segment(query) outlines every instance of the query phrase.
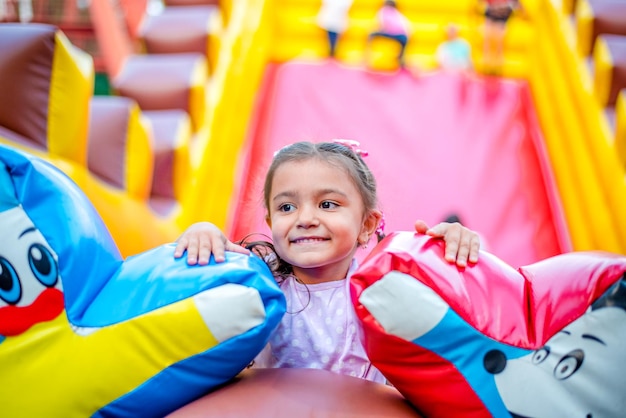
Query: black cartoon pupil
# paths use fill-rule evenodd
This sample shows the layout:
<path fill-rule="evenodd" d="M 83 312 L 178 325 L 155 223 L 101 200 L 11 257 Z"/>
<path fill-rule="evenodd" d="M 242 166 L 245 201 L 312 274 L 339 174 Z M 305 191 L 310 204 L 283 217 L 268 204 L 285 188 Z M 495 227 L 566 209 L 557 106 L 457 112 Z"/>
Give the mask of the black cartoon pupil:
<path fill-rule="evenodd" d="M 50 274 L 51 270 L 51 264 L 49 259 L 43 255 L 39 244 L 32 246 L 30 252 L 32 263 L 36 270 L 44 275 Z"/>
<path fill-rule="evenodd" d="M 13 279 L 10 270 L 6 266 L 4 260 L 0 259 L 0 290 L 8 291 L 13 288 Z"/>

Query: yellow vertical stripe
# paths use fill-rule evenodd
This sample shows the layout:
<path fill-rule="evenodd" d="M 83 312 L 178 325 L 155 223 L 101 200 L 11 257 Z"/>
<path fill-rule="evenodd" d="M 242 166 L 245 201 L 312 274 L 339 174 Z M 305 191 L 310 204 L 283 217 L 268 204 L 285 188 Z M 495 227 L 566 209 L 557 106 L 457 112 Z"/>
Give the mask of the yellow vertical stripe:
<path fill-rule="evenodd" d="M 48 148 L 50 152 L 79 163 L 85 166 L 87 155 L 87 137 L 89 117 L 89 102 L 93 94 L 94 76 L 93 60 L 90 55 L 73 46 L 62 32 L 57 31 L 55 41 L 48 114 Z"/>

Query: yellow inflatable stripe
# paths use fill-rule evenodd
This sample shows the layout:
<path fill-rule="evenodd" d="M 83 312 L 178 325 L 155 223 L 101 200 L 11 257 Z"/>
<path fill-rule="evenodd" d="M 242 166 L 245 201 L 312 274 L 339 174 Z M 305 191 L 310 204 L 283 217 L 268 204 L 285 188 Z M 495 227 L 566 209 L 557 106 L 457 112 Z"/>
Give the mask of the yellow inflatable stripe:
<path fill-rule="evenodd" d="M 539 13 L 535 22 L 536 28 L 546 42 L 537 43 L 535 62 L 531 67 L 533 71 L 533 96 L 544 98 L 537 101 L 540 116 L 546 137 L 546 141 L 562 200 L 575 250 L 601 250 L 623 253 L 625 248 L 624 233 L 626 226 L 623 216 L 618 215 L 624 212 L 626 185 L 617 155 L 606 140 L 609 136 L 601 122 L 602 110 L 595 99 L 590 77 L 587 73 L 584 59 L 573 50 L 568 38 L 563 35 L 564 27 L 569 27 L 569 21 L 556 13 Z M 546 0 L 544 6 L 550 6 Z"/>
<path fill-rule="evenodd" d="M 577 48 L 580 55 L 584 57 L 588 56 L 591 52 L 592 46 L 592 41 L 591 41 L 593 30 L 592 28 L 593 24 L 593 13 L 588 0 L 578 0 L 576 6 L 575 15 Z"/>
<path fill-rule="evenodd" d="M 0 346 L 0 383 L 3 393 L 2 412 L 4 416 L 19 417 L 57 417 L 70 418 L 72 412 L 78 417 L 86 417 L 138 386 L 175 362 L 188 358 L 217 345 L 217 341 L 207 328 L 196 308 L 192 298 L 159 309 L 128 321 L 97 330 L 87 335 L 79 335 L 72 331 L 64 315 L 51 322 L 40 324 L 20 336 L 6 339 Z M 62 386 L 67 396 L 60 398 L 52 394 L 59 392 L 47 390 L 53 386 Z"/>
<path fill-rule="evenodd" d="M 566 81 L 560 72 L 558 57 L 548 43 L 537 43 L 537 58 L 531 76 L 533 92 L 545 137 L 545 141 L 566 217 L 574 250 L 584 250 L 598 248 L 593 232 L 603 230 L 598 225 L 606 225 L 609 217 L 603 207 L 603 199 L 597 196 L 598 192 L 596 184 L 591 185 L 594 198 L 589 198 L 586 205 L 580 203 L 580 191 L 584 189 L 585 175 L 595 180 L 595 175 L 589 170 L 587 157 L 581 149 L 582 142 L 579 121 L 574 118 L 575 109 L 568 96 L 569 89 Z M 536 24 L 544 24 L 546 34 L 551 29 L 550 22 L 540 19 Z M 554 103 L 559 103 L 559 108 L 554 107 Z M 582 165 L 577 163 L 578 159 L 582 160 Z"/>
<path fill-rule="evenodd" d="M 599 36 L 596 41 L 593 54 L 594 70 L 594 92 L 599 104 L 603 106 L 606 106 L 608 102 L 612 83 L 612 75 L 613 61 L 607 44 L 605 40 L 602 36 Z"/>
<path fill-rule="evenodd" d="M 86 141 L 88 129 L 89 102 L 93 93 L 94 77 L 93 61 L 90 55 L 73 46 L 61 31 L 56 31 L 55 46 L 51 79 L 48 115 L 48 148 L 50 153 L 60 155 L 85 166 L 87 155 L 87 145 Z"/>
<path fill-rule="evenodd" d="M 221 40 L 220 51 L 220 58 L 215 69 L 207 95 L 209 99 L 208 135 L 198 135 L 192 153 L 196 170 L 193 177 L 197 182 L 194 190 L 202 190 L 202 193 L 188 193 L 183 204 L 185 215 L 179 224 L 186 225 L 192 222 L 204 219 L 210 219 L 219 226 L 226 229 L 228 212 L 235 187 L 236 167 L 240 153 L 244 144 L 257 90 L 260 85 L 268 57 L 273 30 L 271 14 L 273 7 L 265 1 L 229 1 L 224 9 L 228 25 Z M 198 156 L 203 161 L 197 162 Z"/>
<path fill-rule="evenodd" d="M 574 13 L 575 5 L 577 2 L 577 0 L 562 0 L 561 3 L 561 12 L 567 15 Z"/>
<path fill-rule="evenodd" d="M 211 75 L 216 67 L 219 56 L 221 41 L 220 37 L 223 36 L 224 25 L 223 18 L 224 18 L 222 9 L 221 7 L 215 10 L 212 14 L 208 23 L 209 33 L 209 37 L 207 43 L 207 70 L 209 75 Z"/>
<path fill-rule="evenodd" d="M 206 104 L 207 100 L 208 64 L 206 58 L 201 58 L 197 63 L 192 73 L 191 88 L 189 94 L 189 111 L 191 118 L 194 131 L 195 133 L 205 126 L 207 122 L 207 108 Z"/>
<path fill-rule="evenodd" d="M 129 118 L 126 146 L 125 177 L 126 189 L 131 195 L 141 199 L 147 199 L 150 195 L 152 183 L 154 164 L 154 148 L 151 135 L 151 128 L 149 123 L 141 113 L 139 106 L 135 104 L 132 108 Z"/>
<path fill-rule="evenodd" d="M 623 167 L 626 169 L 626 89 L 622 89 L 618 96 L 616 105 L 615 122 L 615 147 Z"/>
<path fill-rule="evenodd" d="M 189 118 L 186 118 L 180 122 L 175 137 L 176 139 L 174 152 L 175 156 L 174 157 L 175 167 L 173 175 L 173 180 L 174 194 L 177 200 L 181 202 L 185 193 L 189 190 L 189 180 L 193 175 L 191 164 L 190 149 L 191 135 L 191 126 Z"/>

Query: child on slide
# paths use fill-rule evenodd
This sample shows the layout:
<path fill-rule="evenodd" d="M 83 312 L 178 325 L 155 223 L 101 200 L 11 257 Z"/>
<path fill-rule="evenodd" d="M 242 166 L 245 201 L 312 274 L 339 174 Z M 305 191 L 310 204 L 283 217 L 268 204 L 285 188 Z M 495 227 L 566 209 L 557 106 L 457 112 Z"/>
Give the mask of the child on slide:
<path fill-rule="evenodd" d="M 377 14 L 377 18 L 379 26 L 377 30 L 369 34 L 367 41 L 366 52 L 366 62 L 369 62 L 370 45 L 374 38 L 378 38 L 382 37 L 394 40 L 400 45 L 400 50 L 397 58 L 400 68 L 404 68 L 405 64 L 405 52 L 408 41 L 409 33 L 409 23 L 406 17 L 399 11 L 395 0 L 386 0 Z"/>

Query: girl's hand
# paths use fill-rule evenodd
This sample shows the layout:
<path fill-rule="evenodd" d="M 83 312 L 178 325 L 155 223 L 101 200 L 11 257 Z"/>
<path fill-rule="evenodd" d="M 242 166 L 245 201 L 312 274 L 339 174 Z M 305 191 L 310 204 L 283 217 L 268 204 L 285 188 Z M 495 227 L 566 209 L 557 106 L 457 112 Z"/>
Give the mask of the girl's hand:
<path fill-rule="evenodd" d="M 465 227 L 459 223 L 452 223 L 442 222 L 431 228 L 422 220 L 415 221 L 415 228 L 416 232 L 435 237 L 443 238 L 445 242 L 445 260 L 460 267 L 466 267 L 468 262 L 473 263 L 477 263 L 480 246 L 480 238 L 477 233 Z"/>
<path fill-rule="evenodd" d="M 187 264 L 192 265 L 198 264 L 203 265 L 207 265 L 212 253 L 216 262 L 223 262 L 225 259 L 225 251 L 232 251 L 244 254 L 250 254 L 249 250 L 242 247 L 229 241 L 219 228 L 208 222 L 201 222 L 191 225 L 177 240 L 177 245 L 174 252 L 174 258 L 181 258 L 186 250 L 187 254 Z"/>

